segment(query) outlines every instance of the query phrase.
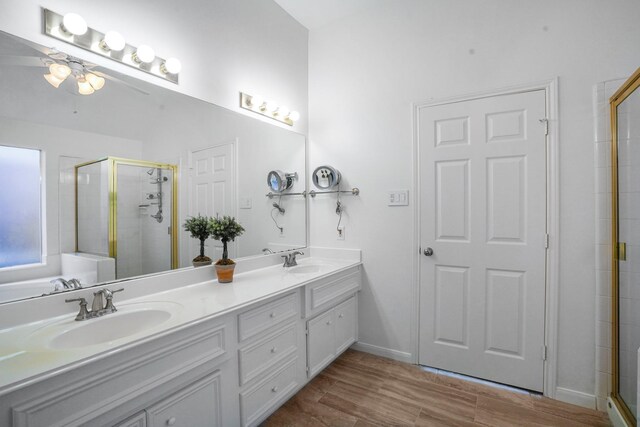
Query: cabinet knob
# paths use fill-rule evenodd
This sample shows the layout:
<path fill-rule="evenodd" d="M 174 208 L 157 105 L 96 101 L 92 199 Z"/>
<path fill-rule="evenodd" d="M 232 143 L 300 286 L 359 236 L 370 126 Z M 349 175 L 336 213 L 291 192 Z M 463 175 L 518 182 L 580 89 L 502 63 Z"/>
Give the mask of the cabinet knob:
<path fill-rule="evenodd" d="M 271 353 L 276 353 L 277 351 L 277 347 L 273 347 L 272 349 L 271 347 Z"/>
<path fill-rule="evenodd" d="M 331 321 L 327 321 L 326 324 L 327 325 L 331 325 L 332 322 Z"/>
<path fill-rule="evenodd" d="M 272 387 L 271 391 L 275 393 L 276 392 L 278 391 L 278 386 L 273 386 L 275 387 Z"/>
<path fill-rule="evenodd" d="M 176 418 L 174 417 L 172 417 L 168 419 L 166 423 L 168 426 L 172 426 L 175 425 L 176 421 Z"/>
<path fill-rule="evenodd" d="M 274 318 L 275 317 L 275 313 L 273 312 L 271 313 L 270 314 L 270 318 Z"/>
<path fill-rule="evenodd" d="M 342 318 L 345 316 L 342 314 L 343 313 L 339 314 L 339 316 L 337 317 Z"/>

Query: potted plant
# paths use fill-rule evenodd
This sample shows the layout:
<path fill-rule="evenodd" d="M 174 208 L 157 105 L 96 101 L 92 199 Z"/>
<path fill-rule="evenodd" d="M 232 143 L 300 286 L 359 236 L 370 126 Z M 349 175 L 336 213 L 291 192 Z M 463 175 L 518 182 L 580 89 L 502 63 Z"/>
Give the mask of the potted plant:
<path fill-rule="evenodd" d="M 197 217 L 190 217 L 186 219 L 183 228 L 190 233 L 192 237 L 200 240 L 200 255 L 192 260 L 194 267 L 209 265 L 212 263 L 212 259 L 205 255 L 204 248 L 206 239 L 211 235 L 210 226 L 210 218 L 198 215 Z"/>
<path fill-rule="evenodd" d="M 227 242 L 234 241 L 236 237 L 240 236 L 245 230 L 233 217 L 227 216 L 220 217 L 216 216 L 216 218 L 211 218 L 209 224 L 209 230 L 210 234 L 213 239 L 221 241 L 223 245 L 223 249 L 222 258 L 218 260 L 215 264 L 216 271 L 219 283 L 228 283 L 233 281 L 233 274 L 235 266 L 235 262 L 228 258 L 228 253 Z"/>

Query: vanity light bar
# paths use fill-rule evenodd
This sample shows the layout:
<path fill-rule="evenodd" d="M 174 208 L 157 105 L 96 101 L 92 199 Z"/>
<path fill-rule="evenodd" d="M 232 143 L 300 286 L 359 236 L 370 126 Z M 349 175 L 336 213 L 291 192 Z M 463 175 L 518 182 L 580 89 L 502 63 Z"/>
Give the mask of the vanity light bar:
<path fill-rule="evenodd" d="M 164 59 L 155 55 L 154 51 L 151 47 L 144 45 L 136 47 L 126 43 L 124 38 L 118 32 L 110 31 L 103 33 L 87 26 L 83 19 L 78 14 L 69 13 L 64 16 L 43 7 L 44 21 L 44 33 L 49 36 L 92 52 L 99 55 L 140 70 L 176 84 L 179 83 L 178 75 L 181 69 L 180 61 L 175 58 Z"/>
<path fill-rule="evenodd" d="M 286 124 L 290 126 L 293 126 L 295 122 L 299 120 L 300 114 L 296 111 L 292 111 L 287 107 L 278 105 L 271 101 L 264 101 L 261 97 L 240 92 L 240 107 L 253 112 Z"/>

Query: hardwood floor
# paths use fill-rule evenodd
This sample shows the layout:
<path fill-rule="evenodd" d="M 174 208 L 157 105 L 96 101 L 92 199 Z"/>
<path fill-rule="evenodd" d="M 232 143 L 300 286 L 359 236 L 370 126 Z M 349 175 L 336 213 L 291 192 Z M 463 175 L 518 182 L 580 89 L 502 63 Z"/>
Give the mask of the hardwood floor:
<path fill-rule="evenodd" d="M 315 378 L 263 423 L 263 427 L 298 426 L 320 426 L 353 427 L 378 426 L 604 426 L 610 426 L 606 414 L 535 395 L 514 392 L 423 370 L 418 367 L 356 351 L 348 350 Z"/>

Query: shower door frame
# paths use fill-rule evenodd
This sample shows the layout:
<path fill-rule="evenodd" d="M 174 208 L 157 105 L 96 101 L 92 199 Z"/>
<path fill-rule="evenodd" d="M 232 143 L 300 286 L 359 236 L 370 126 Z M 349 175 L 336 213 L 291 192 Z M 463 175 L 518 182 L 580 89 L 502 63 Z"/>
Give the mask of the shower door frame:
<path fill-rule="evenodd" d="M 149 161 L 129 159 L 109 156 L 75 165 L 75 226 L 76 234 L 75 239 L 77 253 L 78 249 L 78 170 L 82 167 L 107 161 L 108 173 L 108 212 L 109 216 L 108 227 L 108 242 L 109 256 L 117 260 L 117 170 L 119 165 L 136 166 L 147 168 L 152 168 L 169 169 L 172 174 L 172 189 L 171 212 L 171 269 L 176 269 L 179 267 L 178 244 L 178 174 L 176 165 Z"/>
<path fill-rule="evenodd" d="M 638 421 L 619 394 L 619 288 L 619 268 L 618 264 L 619 246 L 618 209 L 619 205 L 618 194 L 618 154 L 617 107 L 629 97 L 640 85 L 640 68 L 610 97 L 611 133 L 611 161 L 612 173 L 611 177 L 612 187 L 612 249 L 611 253 L 612 259 L 612 280 L 611 284 L 612 300 L 612 315 L 611 319 L 612 327 L 612 353 L 611 358 L 612 366 L 611 399 L 630 426 L 636 426 Z"/>

